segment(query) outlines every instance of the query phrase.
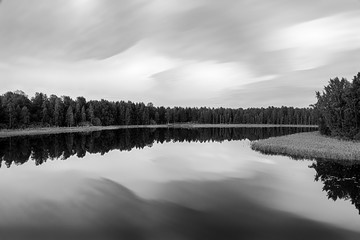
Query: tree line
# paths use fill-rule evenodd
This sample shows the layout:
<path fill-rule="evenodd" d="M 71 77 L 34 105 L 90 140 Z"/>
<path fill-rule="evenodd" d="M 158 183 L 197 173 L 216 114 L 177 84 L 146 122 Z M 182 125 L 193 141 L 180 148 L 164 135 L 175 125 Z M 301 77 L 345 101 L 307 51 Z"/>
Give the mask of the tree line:
<path fill-rule="evenodd" d="M 112 150 L 129 151 L 135 148 L 141 149 L 145 147 L 151 147 L 154 143 L 175 142 L 221 142 L 227 140 L 242 140 L 244 139 L 255 140 L 306 131 L 310 131 L 310 128 L 272 128 L 201 128 L 191 129 L 169 128 L 158 128 L 154 129 L 146 128 L 120 129 L 116 130 L 100 131 L 85 133 L 68 133 L 22 137 L 0 138 L 0 166 L 4 165 L 9 168 L 12 165 L 22 165 L 30 159 L 34 161 L 37 166 L 49 160 L 61 159 L 64 160 L 75 155 L 79 158 L 83 158 L 88 153 L 92 154 L 97 153 L 104 154 Z"/>
<path fill-rule="evenodd" d="M 151 103 L 145 104 L 141 102 L 136 103 L 129 101 L 122 101 L 92 100 L 88 101 L 83 97 L 77 97 L 75 100 L 68 96 L 63 96 L 59 97 L 55 95 L 48 96 L 43 93 L 36 93 L 34 97 L 30 98 L 22 91 L 18 91 L 12 92 L 8 92 L 0 96 L 0 129 L 8 128 L 8 129 L 32 127 L 47 127 L 51 126 L 66 127 L 90 125 L 100 126 L 119 125 L 138 125 L 182 123 L 217 124 L 297 124 L 310 125 L 317 124 L 317 119 L 313 107 L 306 108 L 278 107 L 238 109 L 226 108 L 214 108 L 204 107 L 198 108 L 192 107 L 156 107 Z"/>
<path fill-rule="evenodd" d="M 337 77 L 330 80 L 327 86 L 325 86 L 323 92 L 316 92 L 317 103 L 314 105 L 319 117 L 319 130 L 322 134 L 327 135 L 349 139 L 353 139 L 360 140 L 360 72 L 355 76 L 354 76 L 351 82 L 344 78 L 340 79 Z"/>

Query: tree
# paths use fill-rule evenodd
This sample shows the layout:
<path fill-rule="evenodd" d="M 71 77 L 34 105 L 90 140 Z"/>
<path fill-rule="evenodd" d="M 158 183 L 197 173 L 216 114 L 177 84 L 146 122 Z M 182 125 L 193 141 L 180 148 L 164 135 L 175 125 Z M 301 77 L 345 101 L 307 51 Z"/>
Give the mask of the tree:
<path fill-rule="evenodd" d="M 0 129 L 2 128 L 6 128 L 6 123 L 5 125 L 6 119 L 5 110 L 3 102 L 3 98 L 4 97 L 0 96 Z"/>
<path fill-rule="evenodd" d="M 154 118 L 156 124 L 159 124 L 160 122 L 160 116 L 158 112 L 156 110 Z"/>
<path fill-rule="evenodd" d="M 167 124 L 169 124 L 171 120 L 171 114 L 172 116 L 171 111 L 171 109 L 168 107 L 166 110 L 165 115 L 165 119 Z"/>
<path fill-rule="evenodd" d="M 148 125 L 150 123 L 149 114 L 148 108 L 144 107 L 142 111 L 142 117 L 141 121 L 142 119 L 142 124 L 144 125 Z"/>
<path fill-rule="evenodd" d="M 345 113 L 348 107 L 347 102 L 347 95 L 351 84 L 344 78 L 340 80 L 337 77 L 333 79 L 330 79 L 329 83 L 324 89 L 323 93 L 317 92 L 316 95 L 318 101 L 315 105 L 321 119 L 320 123 L 326 125 L 319 128 L 324 131 L 322 133 L 326 134 L 327 133 L 334 136 L 345 136 L 346 132 L 345 125 L 346 127 L 345 118 Z"/>
<path fill-rule="evenodd" d="M 238 111 L 236 111 L 233 121 L 234 124 L 238 124 L 241 123 L 240 114 L 240 112 Z"/>
<path fill-rule="evenodd" d="M 44 99 L 42 106 L 42 110 L 41 114 L 42 116 L 41 121 L 43 125 L 49 124 L 50 116 L 49 118 L 49 113 L 47 105 L 47 99 Z"/>
<path fill-rule="evenodd" d="M 42 93 L 38 93 L 38 91 L 33 98 L 31 100 L 31 118 L 33 122 L 37 122 L 38 123 L 42 121 L 43 115 L 42 113 L 43 109 L 43 103 L 45 98 L 46 100 L 46 95 Z"/>
<path fill-rule="evenodd" d="M 82 113 L 82 107 L 86 105 L 86 99 L 83 97 L 77 97 L 76 100 L 75 106 L 75 110 L 74 119 L 76 124 L 80 123 L 81 122 L 83 118 Z"/>
<path fill-rule="evenodd" d="M 81 113 L 81 122 L 86 122 L 86 117 L 85 106 L 82 106 Z"/>
<path fill-rule="evenodd" d="M 9 122 L 8 124 L 9 128 L 13 128 L 14 127 L 15 117 L 15 110 L 14 105 L 11 101 L 8 106 L 8 118 L 9 116 L 8 122 Z"/>
<path fill-rule="evenodd" d="M 351 83 L 344 78 L 340 79 L 338 78 L 330 79 L 328 84 L 321 93 L 316 91 L 317 102 L 314 106 L 316 110 L 316 114 L 319 120 L 319 129 L 322 134 L 341 137 L 343 138 L 360 139 L 360 113 L 359 115 L 360 107 L 360 72 L 353 79 Z M 304 113 L 311 122 L 313 117 L 308 113 Z"/>
<path fill-rule="evenodd" d="M 94 124 L 94 111 L 93 106 L 90 102 L 89 107 L 87 110 L 87 118 L 90 122 L 90 123 Z"/>
<path fill-rule="evenodd" d="M 131 108 L 129 107 L 126 108 L 125 117 L 125 125 L 131 125 Z"/>
<path fill-rule="evenodd" d="M 71 106 L 69 106 L 69 107 L 66 114 L 66 123 L 68 127 L 72 127 L 74 124 L 74 119 L 73 110 Z"/>
<path fill-rule="evenodd" d="M 61 117 L 62 115 L 61 100 L 60 98 L 56 98 L 54 108 L 54 125 L 57 126 L 61 126 L 62 124 Z"/>
<path fill-rule="evenodd" d="M 30 122 L 30 114 L 28 109 L 25 105 L 21 110 L 21 123 L 25 125 L 26 127 Z"/>
<path fill-rule="evenodd" d="M 359 112 L 360 108 L 360 73 L 358 73 L 353 79 L 351 85 L 347 90 L 345 93 L 346 102 L 347 106 L 344 113 L 344 121 L 348 124 L 344 127 L 348 128 L 349 133 L 352 137 L 358 133 L 359 133 L 360 127 L 360 116 Z"/>

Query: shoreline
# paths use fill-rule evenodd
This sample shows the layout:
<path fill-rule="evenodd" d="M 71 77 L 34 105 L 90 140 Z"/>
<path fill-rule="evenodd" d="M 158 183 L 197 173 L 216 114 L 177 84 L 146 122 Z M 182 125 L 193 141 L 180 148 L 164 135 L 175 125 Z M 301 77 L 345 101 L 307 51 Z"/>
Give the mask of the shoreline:
<path fill-rule="evenodd" d="M 343 161 L 347 160 L 354 161 L 360 160 L 360 142 L 342 140 L 322 135 L 317 131 L 309 132 L 299 133 L 277 137 L 273 137 L 256 141 L 251 143 L 251 149 L 265 154 L 274 155 L 281 155 L 290 157 L 294 159 L 325 160 L 339 160 Z"/>
<path fill-rule="evenodd" d="M 140 128 L 183 128 L 187 129 L 192 128 L 245 128 L 243 127 L 251 128 L 255 127 L 264 128 L 282 127 L 317 128 L 317 125 L 295 125 L 257 124 L 164 124 L 160 125 L 125 125 L 103 126 L 96 126 L 74 127 L 54 127 L 38 128 L 16 129 L 12 129 L 0 130 L 0 138 L 23 136 L 45 135 L 54 134 L 66 133 L 89 132 L 107 130 L 125 129 Z"/>

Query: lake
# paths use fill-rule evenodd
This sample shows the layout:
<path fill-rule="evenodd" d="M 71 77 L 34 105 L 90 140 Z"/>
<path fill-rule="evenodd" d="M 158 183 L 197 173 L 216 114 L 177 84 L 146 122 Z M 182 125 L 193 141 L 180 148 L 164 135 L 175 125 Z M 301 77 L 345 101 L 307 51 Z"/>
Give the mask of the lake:
<path fill-rule="evenodd" d="M 259 139 L 306 131 L 315 130 L 310 128 L 228 128 L 170 129 L 126 129 L 85 133 L 4 138 L 0 140 L 0 189 L 1 193 L 0 210 L 0 239 L 337 239 L 359 239 L 360 179 L 360 164 L 344 161 L 340 162 L 320 160 L 296 160 L 283 156 L 269 156 L 251 150 L 250 143 Z"/>

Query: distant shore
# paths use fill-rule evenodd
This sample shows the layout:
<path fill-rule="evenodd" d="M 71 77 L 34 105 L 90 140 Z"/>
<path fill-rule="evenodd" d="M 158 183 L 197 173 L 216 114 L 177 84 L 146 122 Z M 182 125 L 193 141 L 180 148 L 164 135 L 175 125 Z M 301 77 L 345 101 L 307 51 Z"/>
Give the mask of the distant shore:
<path fill-rule="evenodd" d="M 320 159 L 343 160 L 360 160 L 360 142 L 349 141 L 341 140 L 334 138 L 321 135 L 318 131 L 313 132 L 306 132 L 277 137 L 273 137 L 257 141 L 251 143 L 251 148 L 262 153 L 276 155 L 284 155 L 292 157 L 296 159 Z"/>
<path fill-rule="evenodd" d="M 269 127 L 306 127 L 317 128 L 317 125 L 285 125 L 277 124 L 279 125 L 271 124 L 165 124 L 161 125 L 131 125 L 109 126 L 96 126 L 74 127 L 54 127 L 38 128 L 16 129 L 10 129 L 0 130 L 0 138 L 20 136 L 41 135 L 55 134 L 64 133 L 87 132 L 107 130 L 111 130 L 133 128 L 227 128 L 260 127 L 264 128 Z"/>

